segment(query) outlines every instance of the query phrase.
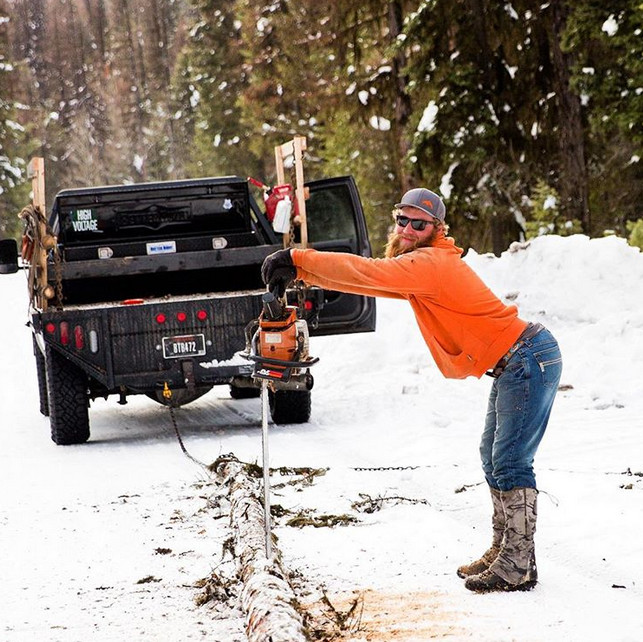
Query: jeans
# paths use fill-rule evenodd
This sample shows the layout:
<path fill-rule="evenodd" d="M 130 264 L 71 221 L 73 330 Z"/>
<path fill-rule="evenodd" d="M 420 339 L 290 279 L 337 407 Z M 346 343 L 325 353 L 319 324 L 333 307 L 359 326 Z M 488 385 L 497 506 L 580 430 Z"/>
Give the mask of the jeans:
<path fill-rule="evenodd" d="M 548 330 L 544 329 L 534 337 L 527 340 L 511 357 L 501 375 L 494 381 L 490 394 L 485 424 L 480 446 L 480 452 L 483 470 L 488 484 L 494 489 L 506 491 L 516 488 L 536 488 L 533 466 L 534 457 L 545 431 L 562 372 L 562 358 L 557 342 Z"/>

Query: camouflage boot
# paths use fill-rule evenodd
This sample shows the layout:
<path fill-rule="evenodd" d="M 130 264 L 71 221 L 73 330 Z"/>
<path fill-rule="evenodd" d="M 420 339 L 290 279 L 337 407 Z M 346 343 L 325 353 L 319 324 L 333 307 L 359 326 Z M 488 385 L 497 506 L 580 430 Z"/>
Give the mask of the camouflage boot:
<path fill-rule="evenodd" d="M 501 492 L 489 486 L 493 506 L 492 523 L 492 531 L 493 531 L 491 547 L 483 554 L 481 558 L 469 564 L 460 566 L 457 570 L 457 576 L 464 578 L 481 573 L 487 569 L 497 557 L 501 546 L 505 525 L 505 516 L 501 498 Z"/>
<path fill-rule="evenodd" d="M 488 569 L 479 574 L 468 577 L 465 583 L 467 589 L 478 592 L 501 591 L 524 591 L 532 589 L 537 584 L 537 572 L 535 559 L 534 538 L 537 514 L 537 490 L 533 488 L 517 488 L 500 493 L 506 517 L 506 525 L 505 536 L 499 553 Z"/>

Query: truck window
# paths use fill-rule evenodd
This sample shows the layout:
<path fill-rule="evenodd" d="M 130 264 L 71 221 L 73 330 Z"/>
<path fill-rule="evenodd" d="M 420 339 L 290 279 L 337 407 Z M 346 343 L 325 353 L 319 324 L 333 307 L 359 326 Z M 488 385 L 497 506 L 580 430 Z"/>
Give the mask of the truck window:
<path fill-rule="evenodd" d="M 354 215 L 354 206 L 349 188 L 346 184 L 340 184 L 333 186 L 327 186 L 320 190 L 311 190 L 310 197 L 306 203 L 309 242 L 315 242 L 349 239 L 355 241 L 357 240 L 357 233 Z"/>

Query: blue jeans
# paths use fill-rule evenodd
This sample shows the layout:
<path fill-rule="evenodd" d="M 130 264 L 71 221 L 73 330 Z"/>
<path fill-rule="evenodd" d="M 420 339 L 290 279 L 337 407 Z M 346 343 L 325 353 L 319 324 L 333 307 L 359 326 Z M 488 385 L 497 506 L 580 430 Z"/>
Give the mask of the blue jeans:
<path fill-rule="evenodd" d="M 562 358 L 557 342 L 548 330 L 544 329 L 534 337 L 527 340 L 512 356 L 501 375 L 494 381 L 490 394 L 485 424 L 480 446 L 480 452 L 483 470 L 488 484 L 498 490 L 506 491 L 516 488 L 536 488 L 533 466 L 534 457 L 545 431 L 562 372 Z"/>

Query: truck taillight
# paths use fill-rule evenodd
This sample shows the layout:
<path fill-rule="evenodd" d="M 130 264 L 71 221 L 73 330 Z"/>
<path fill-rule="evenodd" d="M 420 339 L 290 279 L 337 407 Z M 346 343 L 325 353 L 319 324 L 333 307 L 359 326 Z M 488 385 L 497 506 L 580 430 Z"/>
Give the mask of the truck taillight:
<path fill-rule="evenodd" d="M 206 320 L 208 316 L 206 311 L 204 310 L 198 310 L 196 315 L 198 320 L 200 321 L 204 321 Z"/>
<path fill-rule="evenodd" d="M 304 304 L 304 308 L 306 311 L 310 311 L 313 310 L 314 306 L 313 302 L 310 300 L 305 300 Z"/>
<path fill-rule="evenodd" d="M 89 335 L 89 348 L 92 353 L 97 353 L 99 349 L 98 334 L 96 330 L 90 330 Z"/>
<path fill-rule="evenodd" d="M 162 313 L 158 313 L 155 318 L 156 322 L 160 325 L 165 323 L 166 321 L 166 315 Z"/>
<path fill-rule="evenodd" d="M 45 325 L 45 331 L 49 334 L 54 334 L 56 330 L 56 327 L 54 323 L 53 323 L 50 322 Z"/>
<path fill-rule="evenodd" d="M 81 350 L 84 348 L 84 332 L 82 327 L 78 325 L 74 327 L 74 341 L 76 349 Z"/>
<path fill-rule="evenodd" d="M 69 345 L 70 338 L 69 333 L 69 325 L 66 321 L 60 322 L 60 338 L 61 344 L 65 346 Z"/>
<path fill-rule="evenodd" d="M 185 322 L 187 318 L 187 314 L 184 312 L 178 312 L 176 316 L 177 320 L 180 322 Z"/>

